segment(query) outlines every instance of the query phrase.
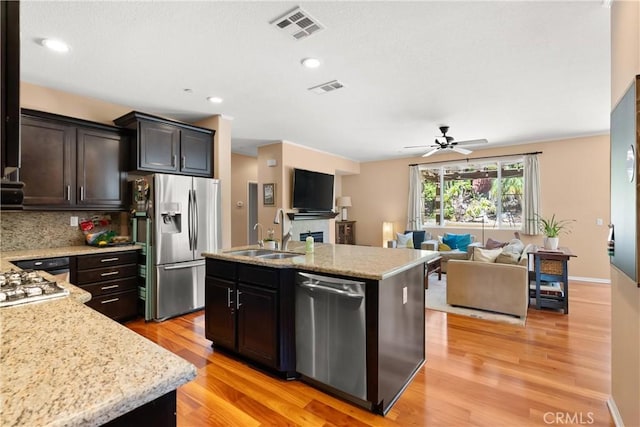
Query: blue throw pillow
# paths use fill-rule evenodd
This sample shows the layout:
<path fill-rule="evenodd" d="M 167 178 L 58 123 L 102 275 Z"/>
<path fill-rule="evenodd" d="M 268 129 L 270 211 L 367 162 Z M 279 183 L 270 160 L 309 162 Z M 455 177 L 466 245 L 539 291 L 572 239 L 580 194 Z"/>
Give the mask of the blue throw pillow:
<path fill-rule="evenodd" d="M 467 251 L 468 246 L 471 242 L 471 234 L 460 234 L 446 233 L 443 237 L 443 243 L 448 245 L 453 249 L 457 249 L 461 251 Z"/>
<path fill-rule="evenodd" d="M 469 243 L 470 245 L 471 243 L 471 235 L 469 234 L 461 234 L 457 236 L 457 248 L 462 251 L 467 251 Z"/>
<path fill-rule="evenodd" d="M 448 246 L 453 250 L 457 249 L 457 235 L 446 233 L 443 237 L 442 242 Z"/>
<path fill-rule="evenodd" d="M 421 244 L 425 239 L 425 233 L 427 233 L 423 230 L 418 231 L 414 230 L 405 230 L 405 234 L 412 232 L 413 234 L 413 241 L 414 249 L 421 249 Z"/>

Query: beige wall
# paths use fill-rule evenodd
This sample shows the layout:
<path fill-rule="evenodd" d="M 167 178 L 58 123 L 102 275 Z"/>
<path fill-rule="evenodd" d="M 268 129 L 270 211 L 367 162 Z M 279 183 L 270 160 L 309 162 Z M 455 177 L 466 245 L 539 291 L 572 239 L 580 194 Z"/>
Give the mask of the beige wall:
<path fill-rule="evenodd" d="M 541 180 L 541 213 L 546 216 L 555 213 L 559 219 L 576 219 L 570 234 L 561 236 L 561 245 L 569 247 L 579 256 L 570 262 L 570 276 L 609 281 L 608 259 L 604 246 L 607 237 L 609 218 L 609 135 L 544 142 L 478 151 L 477 157 L 543 151 L 539 157 Z M 422 157 L 393 160 L 362 163 L 360 175 L 344 176 L 342 182 L 342 191 L 351 195 L 353 205 L 349 213 L 350 220 L 357 220 L 357 244 L 382 246 L 382 222 L 393 221 L 396 232 L 405 230 L 407 212 L 409 164 L 425 162 Z M 485 238 L 507 240 L 513 237 L 513 232 L 485 229 Z M 455 155 L 443 154 L 431 161 L 442 161 L 461 158 Z M 538 244 L 542 244 L 542 236 L 524 239 Z M 445 230 L 431 229 L 432 234 L 442 234 Z M 482 233 L 474 228 L 473 233 L 480 239 Z M 602 219 L 604 226 L 595 225 L 598 218 Z"/>
<path fill-rule="evenodd" d="M 43 111 L 87 120 L 112 125 L 114 119 L 131 111 L 131 107 L 113 104 L 92 98 L 84 97 L 24 82 L 21 82 L 21 107 Z M 231 243 L 231 207 L 230 203 L 231 195 L 231 156 L 230 152 L 231 142 L 231 122 L 218 115 L 199 122 L 199 125 L 217 130 L 214 140 L 214 163 L 215 177 L 221 179 L 222 187 L 222 216 L 223 224 L 222 231 L 223 247 L 229 247 Z M 125 233 L 124 226 L 127 222 L 127 213 L 122 213 L 120 218 L 121 228 L 121 233 Z"/>
<path fill-rule="evenodd" d="M 231 184 L 231 121 L 223 117 L 225 116 L 216 115 L 197 122 L 196 125 L 216 130 L 214 137 L 213 164 L 215 178 L 220 180 L 221 200 L 221 210 L 222 248 L 227 248 L 231 247 Z"/>
<path fill-rule="evenodd" d="M 640 290 L 635 282 L 615 268 L 611 266 L 612 290 L 611 372 L 612 384 L 612 395 L 611 404 L 615 415 L 617 410 L 625 426 L 640 426 Z M 611 16 L 612 38 L 611 105 L 615 106 L 630 84 L 635 75 L 640 74 L 640 1 L 613 1 Z"/>
<path fill-rule="evenodd" d="M 273 228 L 277 237 L 281 235 L 281 225 L 272 224 L 278 207 L 282 207 L 285 212 L 294 212 L 291 208 L 292 178 L 292 168 L 301 168 L 336 175 L 335 186 L 335 197 L 342 195 L 342 187 L 341 180 L 343 175 L 360 173 L 360 164 L 356 162 L 331 154 L 301 146 L 287 141 L 279 141 L 274 143 L 259 147 L 257 160 L 258 176 L 258 219 L 265 229 Z M 274 207 L 264 206 L 262 194 L 262 183 L 276 183 L 276 203 Z M 331 220 L 329 242 L 334 242 L 334 220 Z M 267 166 L 267 160 L 276 160 L 276 167 Z M 288 226 L 289 219 L 285 219 Z"/>
<path fill-rule="evenodd" d="M 248 244 L 248 205 L 248 184 L 251 182 L 258 182 L 257 158 L 236 154 L 232 154 L 231 157 L 231 202 L 232 206 L 231 217 L 231 246 L 241 246 Z M 237 202 L 242 202 L 242 206 L 237 206 Z"/>

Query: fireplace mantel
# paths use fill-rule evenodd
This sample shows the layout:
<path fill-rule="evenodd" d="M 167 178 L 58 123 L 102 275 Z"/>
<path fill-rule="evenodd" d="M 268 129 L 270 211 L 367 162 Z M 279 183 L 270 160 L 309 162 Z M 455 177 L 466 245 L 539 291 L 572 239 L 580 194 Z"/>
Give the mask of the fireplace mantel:
<path fill-rule="evenodd" d="M 291 221 L 298 220 L 315 220 L 313 219 L 323 220 L 335 218 L 340 213 L 334 212 L 311 212 L 295 213 L 291 212 L 286 214 Z"/>

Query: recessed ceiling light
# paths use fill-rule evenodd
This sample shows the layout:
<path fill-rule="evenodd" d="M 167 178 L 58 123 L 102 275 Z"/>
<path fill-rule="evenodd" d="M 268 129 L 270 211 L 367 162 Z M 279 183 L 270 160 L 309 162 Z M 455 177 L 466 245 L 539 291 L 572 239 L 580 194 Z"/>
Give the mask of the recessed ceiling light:
<path fill-rule="evenodd" d="M 219 97 L 208 97 L 207 99 L 209 102 L 218 104 L 223 102 L 223 99 Z"/>
<path fill-rule="evenodd" d="M 70 50 L 69 46 L 64 42 L 60 40 L 52 39 L 43 39 L 41 42 L 42 45 L 47 48 L 56 52 L 62 53 L 66 53 Z"/>
<path fill-rule="evenodd" d="M 321 63 L 319 59 L 313 58 L 306 58 L 301 61 L 302 65 L 307 68 L 315 68 L 319 67 Z"/>

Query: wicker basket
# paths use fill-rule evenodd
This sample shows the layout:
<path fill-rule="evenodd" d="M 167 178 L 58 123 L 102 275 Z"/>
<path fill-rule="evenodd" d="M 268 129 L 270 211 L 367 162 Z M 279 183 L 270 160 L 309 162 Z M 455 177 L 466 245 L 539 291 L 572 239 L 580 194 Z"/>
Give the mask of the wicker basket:
<path fill-rule="evenodd" d="M 542 274 L 563 275 L 563 262 L 558 260 L 543 259 L 539 261 L 541 261 L 540 270 Z"/>

